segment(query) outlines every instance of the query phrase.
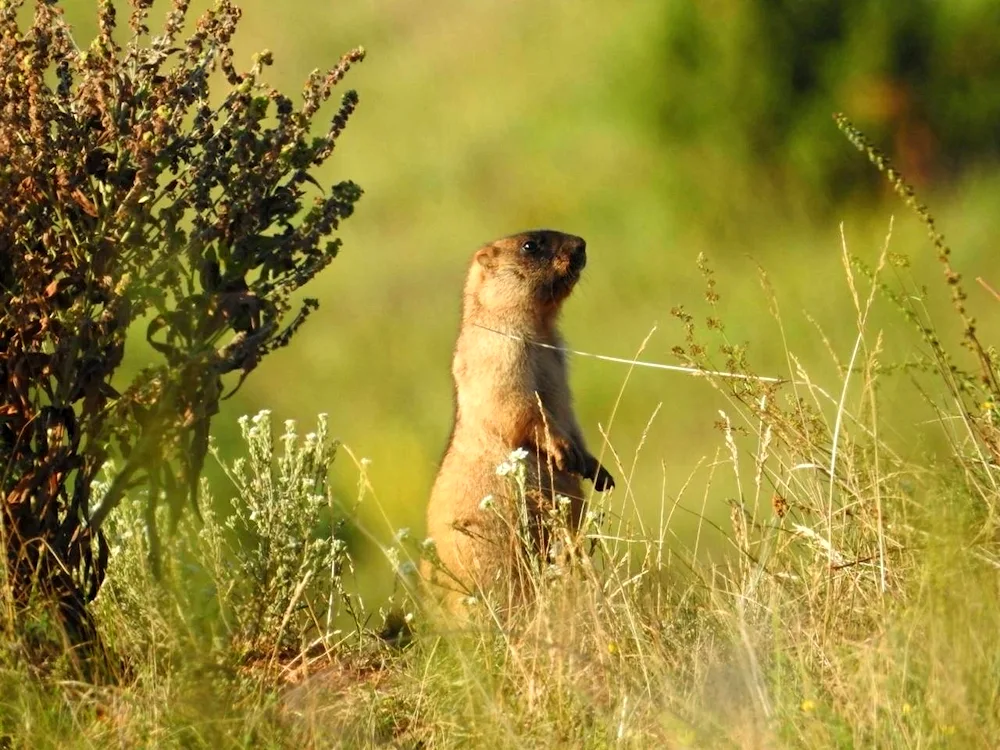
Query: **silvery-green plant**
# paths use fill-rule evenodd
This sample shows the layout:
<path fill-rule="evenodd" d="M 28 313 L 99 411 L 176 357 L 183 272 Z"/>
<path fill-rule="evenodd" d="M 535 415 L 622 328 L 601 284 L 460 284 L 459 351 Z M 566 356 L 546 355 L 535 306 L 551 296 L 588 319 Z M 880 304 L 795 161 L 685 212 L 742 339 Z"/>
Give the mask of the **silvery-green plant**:
<path fill-rule="evenodd" d="M 343 588 L 343 573 L 354 573 L 345 543 L 336 537 L 337 523 L 327 478 L 339 444 L 329 437 L 326 416 L 320 414 L 316 431 L 300 436 L 293 421 L 285 421 L 283 434 L 274 437 L 268 410 L 239 420 L 246 455 L 229 462 L 213 443 L 209 449 L 237 490 L 226 515 L 215 510 L 205 480 L 200 494 L 205 498 L 201 524 L 185 516 L 172 532 L 160 538 L 151 535 L 151 529 L 167 527 L 168 506 L 160 504 L 158 523 L 150 524 L 147 512 L 155 504 L 142 497 L 126 503 L 106 528 L 115 569 L 97 605 L 130 615 L 131 620 L 150 624 L 149 631 L 118 634 L 142 650 L 165 645 L 156 633 L 182 635 L 209 653 L 246 660 L 285 658 L 333 645 L 342 633 L 333 626 L 339 605 L 357 619 L 361 608 Z M 93 490 L 98 498 L 107 490 L 107 481 L 99 481 Z"/>
<path fill-rule="evenodd" d="M 232 623 L 223 606 L 228 590 L 219 571 L 232 571 L 232 566 L 205 479 L 200 492 L 204 505 L 201 524 L 197 524 L 192 517 L 185 516 L 172 526 L 169 506 L 161 502 L 152 502 L 147 490 L 141 489 L 121 505 L 120 511 L 109 518 L 106 528 L 110 558 L 115 564 L 95 602 L 97 619 L 111 630 L 117 653 L 150 656 L 153 652 L 165 656 L 178 647 L 184 653 L 193 645 L 209 661 L 228 651 L 233 633 Z M 99 500 L 107 491 L 117 469 L 109 464 L 92 487 L 93 496 Z M 157 514 L 153 524 L 148 517 L 150 512 Z M 156 528 L 172 530 L 161 535 Z M 127 623 L 128 627 L 111 627 Z"/>
<path fill-rule="evenodd" d="M 226 519 L 233 569 L 221 574 L 229 579 L 227 602 L 244 648 L 251 653 L 269 652 L 276 654 L 320 644 L 333 635 L 333 620 L 338 601 L 347 598 L 342 586 L 342 572 L 352 566 L 343 541 L 336 538 L 328 476 L 339 443 L 329 437 L 325 413 L 319 416 L 317 430 L 300 437 L 293 420 L 285 421 L 283 434 L 277 439 L 282 452 L 276 456 L 269 411 L 263 410 L 252 418 L 244 417 L 238 420 L 248 455 L 228 464 L 212 451 L 237 489 L 232 514 Z"/>

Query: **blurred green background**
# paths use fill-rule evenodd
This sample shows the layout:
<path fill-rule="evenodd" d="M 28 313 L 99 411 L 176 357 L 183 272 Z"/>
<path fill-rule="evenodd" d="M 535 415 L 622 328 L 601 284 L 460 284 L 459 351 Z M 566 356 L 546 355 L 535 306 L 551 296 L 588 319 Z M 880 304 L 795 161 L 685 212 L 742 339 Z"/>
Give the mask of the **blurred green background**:
<path fill-rule="evenodd" d="M 1000 5 L 993 0 L 891 2 L 736 0 L 689 2 L 545 0 L 272 2 L 241 0 L 244 18 L 236 39 L 238 67 L 249 67 L 252 52 L 269 47 L 275 56 L 269 82 L 294 94 L 311 69 L 330 67 L 347 48 L 363 44 L 370 56 L 345 82 L 360 92 L 361 104 L 321 182 L 351 178 L 367 192 L 343 231 L 344 251 L 308 291 L 322 306 L 289 347 L 268 357 L 217 419 L 213 430 L 224 455 L 238 455 L 236 417 L 270 407 L 275 423 L 294 418 L 308 432 L 318 412 L 329 412 L 331 428 L 367 466 L 374 493 L 360 507 L 360 524 L 375 539 L 386 543 L 400 526 L 422 533 L 426 500 L 453 416 L 449 369 L 466 261 L 482 242 L 526 228 L 551 226 L 586 237 L 591 258 L 582 283 L 565 308 L 563 330 L 572 348 L 629 357 L 657 324 L 642 358 L 670 363 L 684 332 L 669 310 L 679 304 L 702 320 L 709 311 L 695 257 L 703 251 L 718 274 L 721 316 L 733 341 L 748 344 L 750 360 L 761 373 L 787 373 L 784 345 L 758 282 L 758 263 L 769 271 L 783 312 L 787 346 L 826 389 L 838 392 L 841 377 L 816 327 L 821 327 L 837 355 L 846 361 L 857 331 L 841 261 L 840 223 L 851 252 L 875 262 L 892 214 L 897 214 L 892 249 L 911 256 L 916 284 L 929 284 L 927 307 L 937 313 L 945 339 L 958 340 L 939 270 L 922 228 L 837 130 L 829 115 L 842 110 L 891 154 L 922 193 L 954 247 L 988 340 L 995 340 L 1000 306 L 972 280 L 981 274 L 1000 286 L 997 252 L 1000 124 Z M 600 423 L 629 471 L 650 415 L 662 404 L 635 465 L 630 495 L 620 483 L 610 505 L 625 515 L 653 521 L 693 474 L 683 505 L 725 517 L 732 492 L 729 470 L 719 471 L 707 497 L 703 492 L 722 440 L 714 426 L 723 403 L 703 380 L 665 372 L 576 358 L 570 363 L 579 416 L 593 449 L 601 445 Z M 886 414 L 915 454 L 928 447 L 911 436 L 926 414 L 905 376 L 885 381 Z M 879 301 L 871 331 L 889 328 L 884 360 L 901 360 L 919 343 L 887 303 Z M 354 541 L 365 590 L 377 600 L 393 580 L 384 559 L 359 535 Z M 347 504 L 357 495 L 358 467 L 343 453 L 336 468 L 336 489 Z M 92 36 L 94 4 L 77 0 L 65 4 L 81 43 Z M 673 526 L 682 538 L 698 521 L 682 513 Z M 130 364 L 138 366 L 146 354 L 134 346 Z M 155 3 L 153 32 L 166 7 Z"/>

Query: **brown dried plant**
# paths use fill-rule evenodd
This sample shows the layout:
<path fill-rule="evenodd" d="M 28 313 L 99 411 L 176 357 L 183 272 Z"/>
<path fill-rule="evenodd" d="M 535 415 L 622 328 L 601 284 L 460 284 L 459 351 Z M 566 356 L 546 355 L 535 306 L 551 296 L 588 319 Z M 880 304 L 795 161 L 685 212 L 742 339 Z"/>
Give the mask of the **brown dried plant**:
<path fill-rule="evenodd" d="M 95 636 L 85 607 L 101 587 L 109 557 L 101 525 L 127 493 L 145 488 L 151 549 L 156 550 L 156 503 L 168 501 L 175 519 L 186 499 L 193 502 L 207 449 L 210 421 L 225 394 L 223 376 L 232 372 L 234 390 L 268 353 L 287 344 L 318 302 L 307 298 L 296 310 L 290 297 L 333 260 L 341 242 L 329 237 L 350 214 L 362 191 L 353 182 L 340 182 L 309 200 L 306 192 L 320 186 L 310 173 L 328 159 L 359 99 L 349 90 L 322 136 L 312 135 L 314 116 L 364 50 L 348 52 L 328 73 L 309 76 L 300 106 L 260 80 L 271 54 L 258 54 L 248 73 L 235 70 L 231 42 L 241 11 L 228 0 L 220 0 L 199 19 L 186 41 L 181 41 L 189 0 L 173 0 L 161 34 L 152 37 L 146 24 L 152 0 L 131 0 L 130 41 L 123 47 L 115 42 L 116 12 L 110 0 L 98 2 L 98 35 L 87 49 L 78 48 L 57 4 L 37 1 L 30 26 L 21 29 L 22 2 L 0 2 L 0 330 L 0 484 L 8 585 L 16 609 L 42 597 L 56 601 L 70 639 L 84 644 Z M 141 325 L 157 359 L 125 384 L 116 380 L 133 324 Z M 93 497 L 92 483 L 103 465 L 114 456 L 120 468 L 102 498 Z M 210 82 L 225 79 L 225 91 L 210 93 Z"/>

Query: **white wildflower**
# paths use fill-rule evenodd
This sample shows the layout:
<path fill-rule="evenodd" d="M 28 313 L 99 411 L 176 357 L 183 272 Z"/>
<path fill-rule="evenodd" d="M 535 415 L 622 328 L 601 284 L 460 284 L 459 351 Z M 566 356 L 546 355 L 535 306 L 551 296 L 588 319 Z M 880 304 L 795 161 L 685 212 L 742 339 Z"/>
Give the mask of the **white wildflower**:
<path fill-rule="evenodd" d="M 401 577 L 408 577 L 416 574 L 417 570 L 416 565 L 411 561 L 406 561 L 397 566 L 397 574 Z"/>

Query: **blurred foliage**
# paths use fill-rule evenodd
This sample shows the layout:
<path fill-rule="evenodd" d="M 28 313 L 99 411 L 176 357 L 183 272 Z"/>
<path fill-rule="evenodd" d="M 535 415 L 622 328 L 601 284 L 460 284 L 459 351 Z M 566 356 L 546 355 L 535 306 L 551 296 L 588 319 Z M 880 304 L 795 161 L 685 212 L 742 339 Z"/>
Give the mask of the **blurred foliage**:
<path fill-rule="evenodd" d="M 1000 154 L 997 126 L 1000 115 L 1000 5 L 989 0 L 942 3 L 929 0 L 906 2 L 851 0 L 756 0 L 718 0 L 702 3 L 670 3 L 665 19 L 662 62 L 663 83 L 658 109 L 664 138 L 691 148 L 730 169 L 750 170 L 788 190 L 821 190 L 839 201 L 857 192 L 859 185 L 875 185 L 871 173 L 855 160 L 845 159 L 841 144 L 832 139 L 828 116 L 835 110 L 849 112 L 874 139 L 885 144 L 911 179 L 918 183 L 956 178 L 966 168 L 994 162 Z M 697 173 L 683 176 L 698 181 Z"/>

